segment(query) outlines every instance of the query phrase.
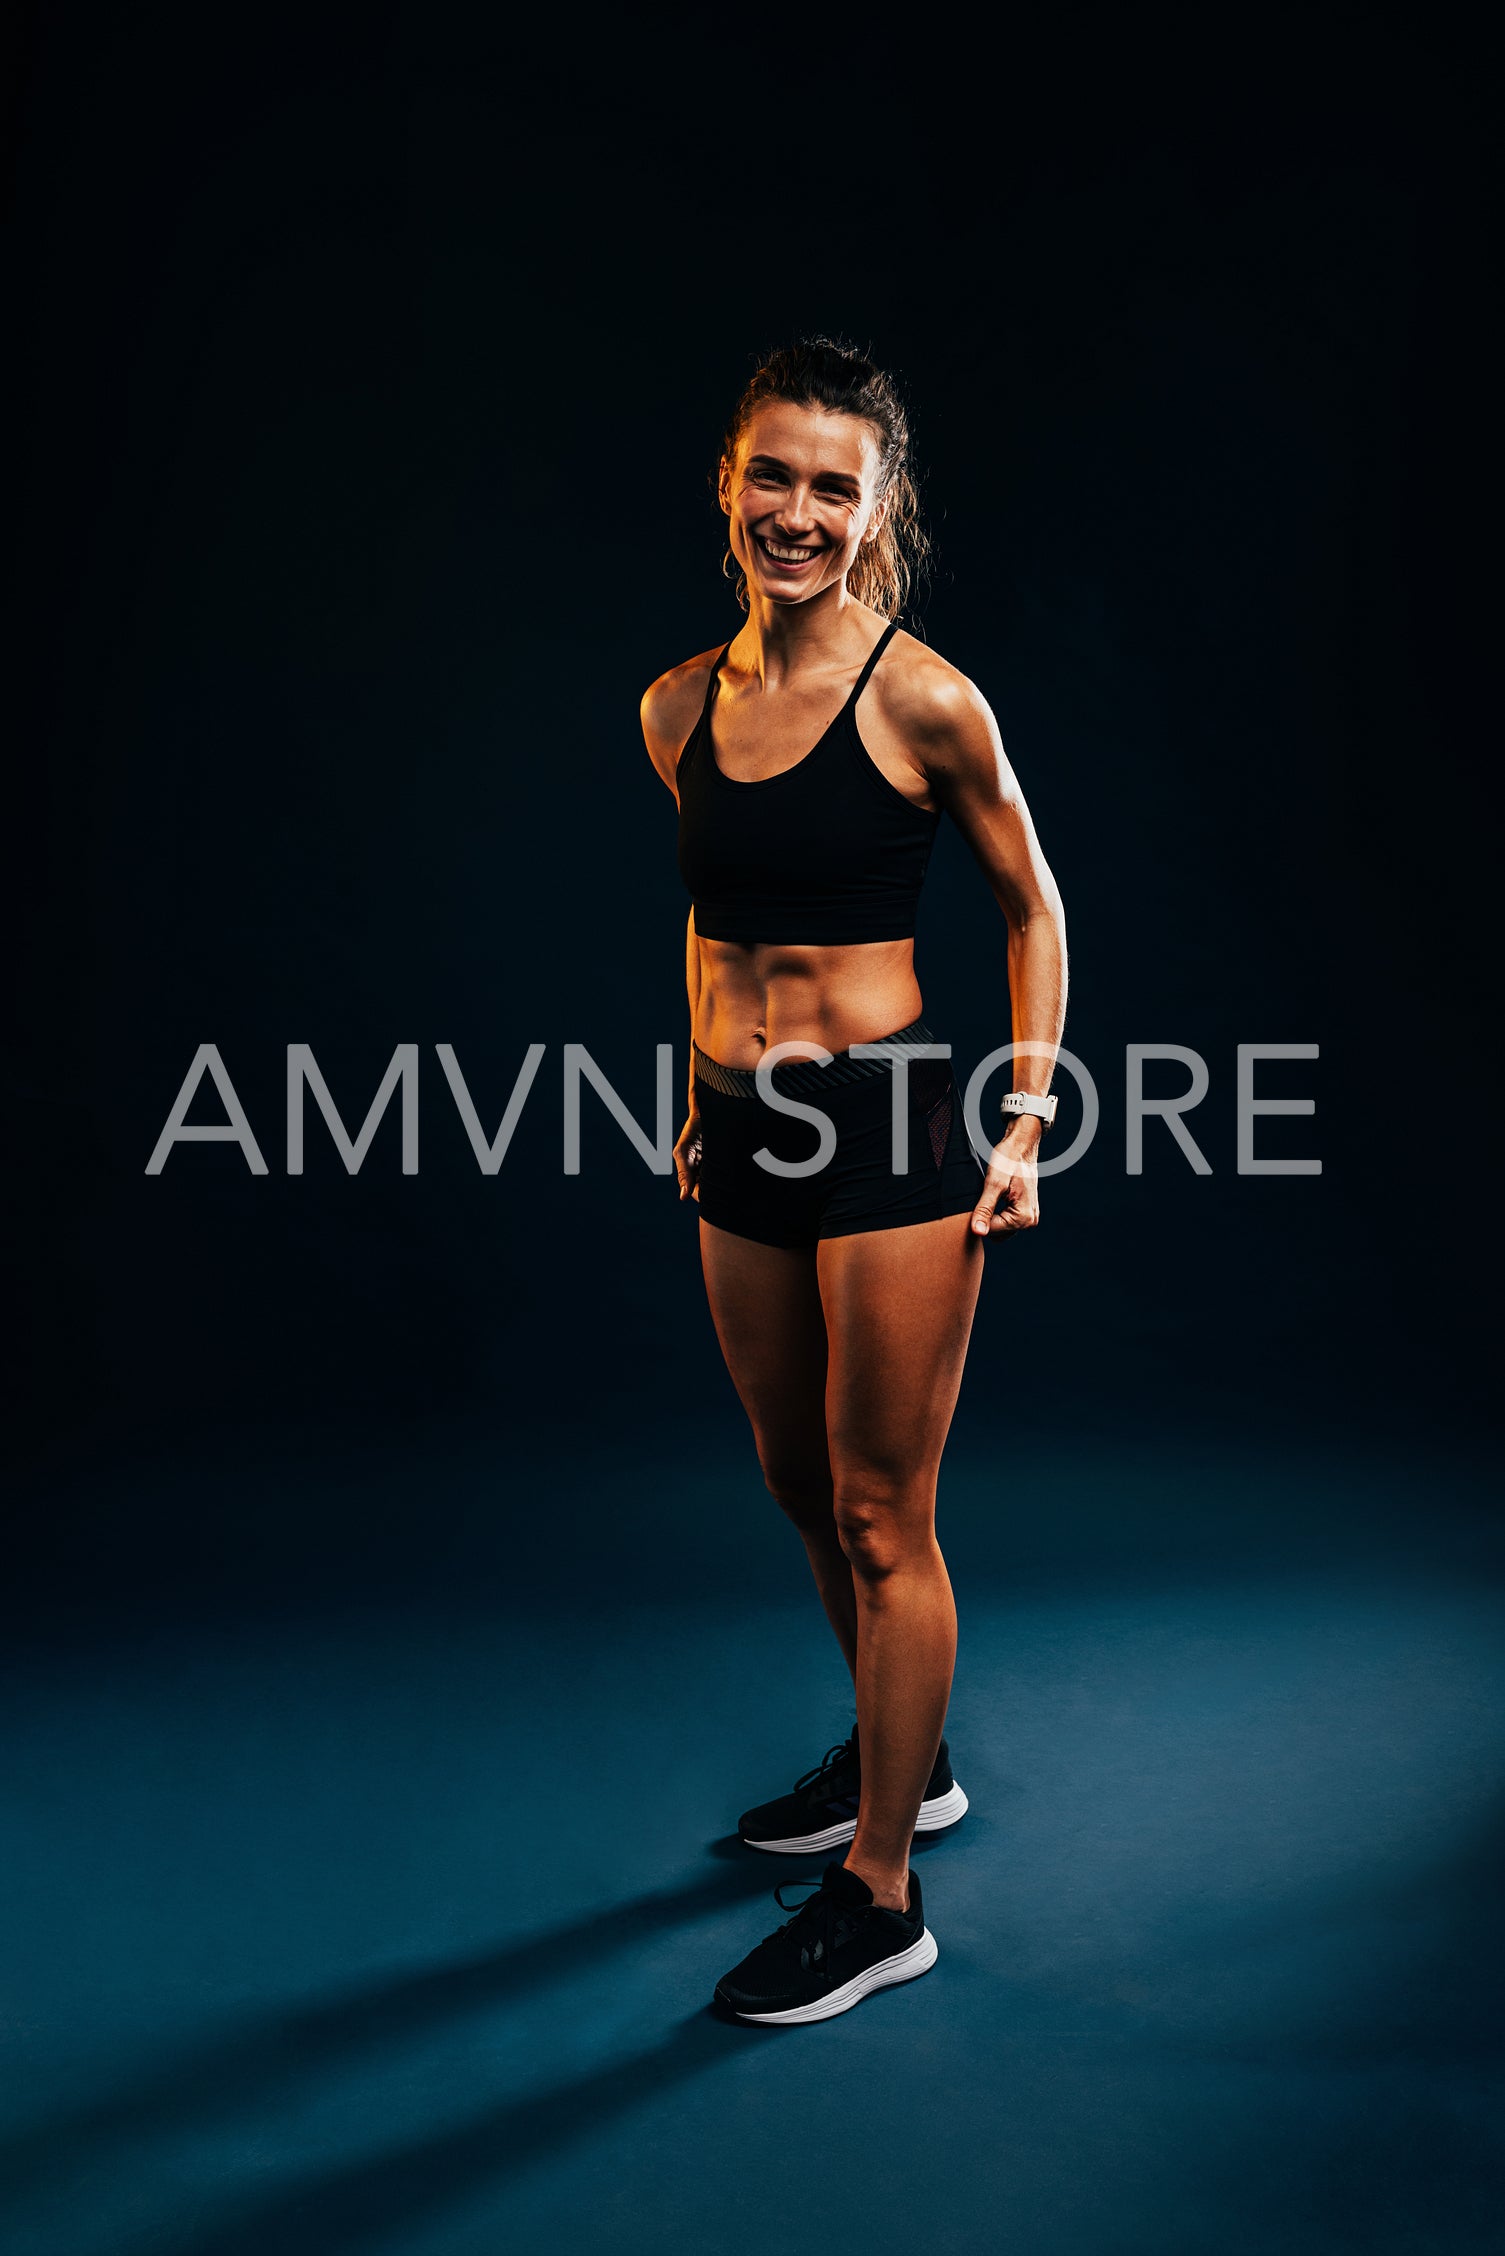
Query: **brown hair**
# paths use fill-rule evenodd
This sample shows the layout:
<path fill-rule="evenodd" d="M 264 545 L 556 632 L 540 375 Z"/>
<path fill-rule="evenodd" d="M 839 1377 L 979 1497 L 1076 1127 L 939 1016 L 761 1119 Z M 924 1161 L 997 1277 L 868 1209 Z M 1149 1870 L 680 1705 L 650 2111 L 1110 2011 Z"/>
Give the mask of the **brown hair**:
<path fill-rule="evenodd" d="M 878 439 L 881 457 L 878 493 L 889 500 L 881 530 L 860 548 L 846 578 L 850 594 L 887 618 L 894 618 L 916 588 L 925 567 L 931 545 L 920 521 L 917 487 L 909 461 L 909 429 L 905 409 L 894 381 L 868 357 L 841 341 L 819 335 L 800 339 L 766 356 L 742 392 L 722 442 L 723 457 L 730 464 L 745 427 L 759 406 L 778 400 L 856 416 L 871 425 Z M 736 582 L 737 600 L 746 609 L 746 578 L 739 571 Z"/>

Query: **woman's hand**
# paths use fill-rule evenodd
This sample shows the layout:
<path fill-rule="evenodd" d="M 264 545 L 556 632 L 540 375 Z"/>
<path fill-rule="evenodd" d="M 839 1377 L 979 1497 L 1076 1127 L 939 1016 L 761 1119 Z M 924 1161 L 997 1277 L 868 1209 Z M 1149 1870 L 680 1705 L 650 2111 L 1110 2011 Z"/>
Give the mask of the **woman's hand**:
<path fill-rule="evenodd" d="M 682 1202 L 686 1197 L 699 1198 L 698 1180 L 701 1155 L 701 1128 L 699 1111 L 693 1106 L 674 1148 L 673 1158 L 679 1185 L 679 1198 Z"/>
<path fill-rule="evenodd" d="M 1036 1161 L 1040 1131 L 1038 1121 L 1014 1123 L 991 1154 L 983 1189 L 971 1219 L 971 1232 L 982 1237 L 1009 1235 L 1036 1226 L 1039 1220 L 1038 1183 Z"/>

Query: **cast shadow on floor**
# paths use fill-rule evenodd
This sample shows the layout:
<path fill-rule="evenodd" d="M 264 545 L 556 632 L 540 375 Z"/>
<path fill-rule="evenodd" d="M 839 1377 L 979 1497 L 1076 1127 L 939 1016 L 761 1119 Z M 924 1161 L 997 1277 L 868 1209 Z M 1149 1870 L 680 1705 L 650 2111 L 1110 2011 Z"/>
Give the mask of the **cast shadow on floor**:
<path fill-rule="evenodd" d="M 733 1834 L 707 1845 L 715 1871 L 462 1961 L 399 1974 L 303 2007 L 271 2013 L 179 2053 L 160 2066 L 6 2144 L 0 2163 L 13 2190 L 56 2182 L 77 2166 L 80 2148 L 153 2142 L 286 2095 L 288 2086 L 362 2060 L 374 2047 L 425 2037 L 447 2021 L 568 1982 L 682 1924 L 768 1893 L 779 1881 L 810 1877 L 822 1860 L 752 1856 Z M 317 2172 L 179 2245 L 183 2256 L 244 2256 L 274 2247 L 280 2256 L 339 2256 L 436 2207 L 538 2159 L 716 2063 L 731 2048 L 778 2041 L 786 2032 L 752 2028 L 708 2002 L 653 2045 L 552 2088 L 486 2110 L 473 2121 L 334 2171 Z"/>

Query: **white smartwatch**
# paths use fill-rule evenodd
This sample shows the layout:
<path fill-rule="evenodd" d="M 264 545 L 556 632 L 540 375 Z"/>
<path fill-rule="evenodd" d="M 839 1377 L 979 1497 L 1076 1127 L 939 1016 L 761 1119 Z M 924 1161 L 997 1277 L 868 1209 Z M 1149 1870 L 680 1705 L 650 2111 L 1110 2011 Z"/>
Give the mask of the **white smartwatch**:
<path fill-rule="evenodd" d="M 1042 1123 L 1042 1132 L 1049 1129 L 1055 1117 L 1059 1097 L 1054 1094 L 1043 1097 L 1021 1092 L 1011 1092 L 1001 1099 L 1001 1109 L 1006 1121 L 1021 1116 L 1038 1117 Z"/>

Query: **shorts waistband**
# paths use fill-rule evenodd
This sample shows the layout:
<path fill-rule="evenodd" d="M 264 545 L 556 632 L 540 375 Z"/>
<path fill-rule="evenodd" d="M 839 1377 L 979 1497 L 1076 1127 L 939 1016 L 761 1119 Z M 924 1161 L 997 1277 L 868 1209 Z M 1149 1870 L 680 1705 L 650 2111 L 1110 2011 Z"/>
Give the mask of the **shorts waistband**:
<path fill-rule="evenodd" d="M 858 1081 L 891 1072 L 891 1060 L 886 1057 L 854 1057 L 849 1050 L 833 1054 L 826 1065 L 814 1059 L 788 1058 L 771 1068 L 772 1087 L 778 1094 L 817 1093 L 835 1084 Z M 732 1068 L 719 1063 L 691 1043 L 695 1081 L 727 1096 L 752 1097 L 758 1094 L 756 1069 Z M 889 1047 L 930 1044 L 934 1038 L 923 1020 L 918 1019 L 898 1032 L 875 1038 Z"/>

